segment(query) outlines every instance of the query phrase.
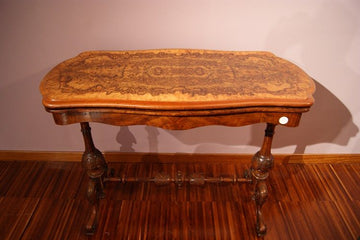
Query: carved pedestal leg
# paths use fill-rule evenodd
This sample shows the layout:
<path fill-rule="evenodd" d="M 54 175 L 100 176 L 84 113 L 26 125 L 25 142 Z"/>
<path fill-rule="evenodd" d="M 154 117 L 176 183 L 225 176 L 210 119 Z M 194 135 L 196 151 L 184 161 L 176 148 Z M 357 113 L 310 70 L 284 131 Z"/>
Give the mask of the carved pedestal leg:
<path fill-rule="evenodd" d="M 266 178 L 267 180 L 269 174 L 269 170 L 273 167 L 273 157 L 271 154 L 271 147 L 275 126 L 274 124 L 267 124 L 267 127 L 265 131 L 265 135 L 263 143 L 261 148 L 254 156 L 252 160 L 251 173 L 254 180 L 255 186 L 254 198 L 256 203 L 256 229 L 258 236 L 262 236 L 266 234 L 267 229 L 265 224 L 263 218 L 261 210 L 262 206 L 266 201 L 268 196 L 268 192 L 266 182 Z"/>
<path fill-rule="evenodd" d="M 95 232 L 97 222 L 98 208 L 98 199 L 104 197 L 103 178 L 107 170 L 107 165 L 105 160 L 102 154 L 99 150 L 95 148 L 92 138 L 91 133 L 91 129 L 88 123 L 81 123 L 81 130 L 83 135 L 85 147 L 84 153 L 82 157 L 82 163 L 83 167 L 86 171 L 87 175 L 89 176 L 89 180 L 87 192 L 87 198 L 91 205 L 90 215 L 87 222 L 86 227 L 86 234 L 91 235 Z"/>

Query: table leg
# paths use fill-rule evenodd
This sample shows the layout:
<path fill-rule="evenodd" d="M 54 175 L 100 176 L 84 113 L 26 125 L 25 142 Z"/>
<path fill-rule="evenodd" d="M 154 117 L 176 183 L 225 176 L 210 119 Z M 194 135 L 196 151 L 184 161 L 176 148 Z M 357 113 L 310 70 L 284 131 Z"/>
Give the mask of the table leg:
<path fill-rule="evenodd" d="M 269 170 L 273 167 L 273 157 L 271 153 L 271 146 L 274 133 L 275 125 L 268 123 L 265 131 L 265 135 L 261 149 L 253 156 L 252 161 L 251 171 L 254 181 L 255 185 L 255 189 L 253 198 L 255 199 L 256 205 L 256 229 L 258 236 L 262 236 L 266 234 L 267 227 L 264 222 L 263 217 L 261 210 L 262 206 L 266 201 L 268 196 L 268 192 L 266 182 L 269 174 Z"/>
<path fill-rule="evenodd" d="M 91 205 L 90 215 L 87 222 L 86 227 L 86 234 L 90 235 L 94 234 L 96 227 L 98 219 L 99 198 L 103 198 L 105 196 L 104 192 L 103 181 L 104 176 L 107 171 L 107 164 L 101 152 L 94 145 L 91 133 L 91 129 L 88 122 L 82 122 L 81 125 L 81 129 L 84 140 L 85 148 L 82 158 L 82 164 L 89 178 L 87 193 L 87 198 Z"/>

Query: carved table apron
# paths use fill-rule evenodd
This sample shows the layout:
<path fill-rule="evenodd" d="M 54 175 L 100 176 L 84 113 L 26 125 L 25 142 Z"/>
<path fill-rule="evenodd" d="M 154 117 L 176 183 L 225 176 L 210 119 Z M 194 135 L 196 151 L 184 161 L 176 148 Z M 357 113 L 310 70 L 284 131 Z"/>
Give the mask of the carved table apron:
<path fill-rule="evenodd" d="M 254 155 L 248 177 L 255 187 L 254 197 L 256 204 L 257 232 L 259 236 L 266 234 L 266 227 L 261 213 L 261 209 L 268 196 L 266 181 L 273 164 L 273 158 L 271 154 L 271 146 L 275 125 L 294 127 L 298 125 L 302 114 L 310 109 L 314 101 L 312 95 L 316 87 L 311 78 L 297 66 L 268 52 L 246 52 L 176 49 L 162 49 L 160 50 L 125 51 L 88 51 L 61 63 L 52 69 L 41 82 L 40 90 L 43 96 L 43 103 L 47 111 L 53 114 L 55 122 L 60 125 L 80 123 L 85 145 L 82 163 L 89 178 L 87 195 L 92 207 L 86 227 L 87 234 L 95 233 L 98 215 L 98 199 L 104 197 L 103 182 L 108 171 L 106 162 L 102 154 L 94 145 L 90 131 L 89 122 L 98 122 L 120 126 L 137 125 L 146 125 L 164 128 L 181 130 L 210 125 L 241 126 L 258 123 L 266 123 L 265 136 L 260 150 Z"/>

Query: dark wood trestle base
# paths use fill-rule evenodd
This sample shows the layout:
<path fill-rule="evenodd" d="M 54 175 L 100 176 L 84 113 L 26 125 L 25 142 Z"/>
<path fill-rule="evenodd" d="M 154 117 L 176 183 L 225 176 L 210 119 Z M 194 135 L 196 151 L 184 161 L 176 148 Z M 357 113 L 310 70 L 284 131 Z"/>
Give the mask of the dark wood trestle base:
<path fill-rule="evenodd" d="M 82 164 L 89 178 L 87 190 L 87 198 L 91 205 L 90 214 L 85 229 L 86 235 L 94 235 L 98 221 L 99 199 L 105 198 L 104 183 L 108 181 L 125 182 L 135 181 L 139 182 L 144 181 L 154 182 L 155 184 L 162 185 L 170 183 L 175 183 L 179 188 L 186 182 L 196 185 L 201 185 L 207 183 L 219 183 L 223 182 L 242 183 L 254 184 L 254 191 L 253 198 L 256 204 L 256 225 L 257 235 L 261 236 L 265 235 L 267 230 L 265 222 L 263 218 L 261 209 L 268 197 L 268 193 L 266 181 L 273 166 L 273 157 L 271 153 L 271 145 L 275 127 L 275 124 L 267 124 L 263 143 L 260 150 L 253 156 L 252 160 L 251 168 L 245 172 L 243 177 L 232 176 L 230 177 L 208 178 L 204 176 L 196 174 L 186 177 L 179 171 L 176 177 L 172 178 L 165 174 L 161 174 L 153 178 L 143 179 L 133 178 L 127 179 L 125 176 L 121 177 L 115 177 L 111 172 L 102 153 L 95 147 L 91 133 L 91 129 L 88 122 L 81 122 L 81 130 L 84 139 L 85 149 L 82 159 Z"/>

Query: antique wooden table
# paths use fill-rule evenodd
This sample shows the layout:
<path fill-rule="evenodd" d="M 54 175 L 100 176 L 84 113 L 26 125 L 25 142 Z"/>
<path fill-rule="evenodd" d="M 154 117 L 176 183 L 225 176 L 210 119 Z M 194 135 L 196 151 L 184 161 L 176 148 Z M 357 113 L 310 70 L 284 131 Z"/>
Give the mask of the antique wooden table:
<path fill-rule="evenodd" d="M 210 125 L 240 126 L 258 123 L 267 123 L 262 148 L 253 156 L 250 172 L 250 177 L 255 189 L 254 198 L 256 203 L 257 231 L 258 236 L 266 234 L 266 227 L 262 216 L 261 209 L 268 196 L 266 180 L 273 165 L 273 158 L 271 154 L 271 146 L 275 125 L 281 125 L 295 128 L 299 123 L 302 113 L 308 111 L 314 101 L 312 95 L 316 87 L 311 78 L 297 66 L 268 52 L 244 52 L 176 49 L 163 49 L 161 50 L 126 51 L 88 51 L 61 63 L 52 69 L 42 80 L 40 88 L 43 98 L 43 103 L 47 111 L 53 114 L 55 122 L 60 125 L 80 123 L 85 145 L 82 162 L 89 178 L 87 195 L 92 207 L 86 228 L 88 234 L 94 233 L 96 227 L 98 211 L 98 198 L 104 197 L 103 184 L 104 178 L 107 173 L 107 164 L 102 154 L 94 145 L 90 131 L 89 122 L 98 122 L 120 126 L 141 124 L 164 128 L 181 130 Z"/>

